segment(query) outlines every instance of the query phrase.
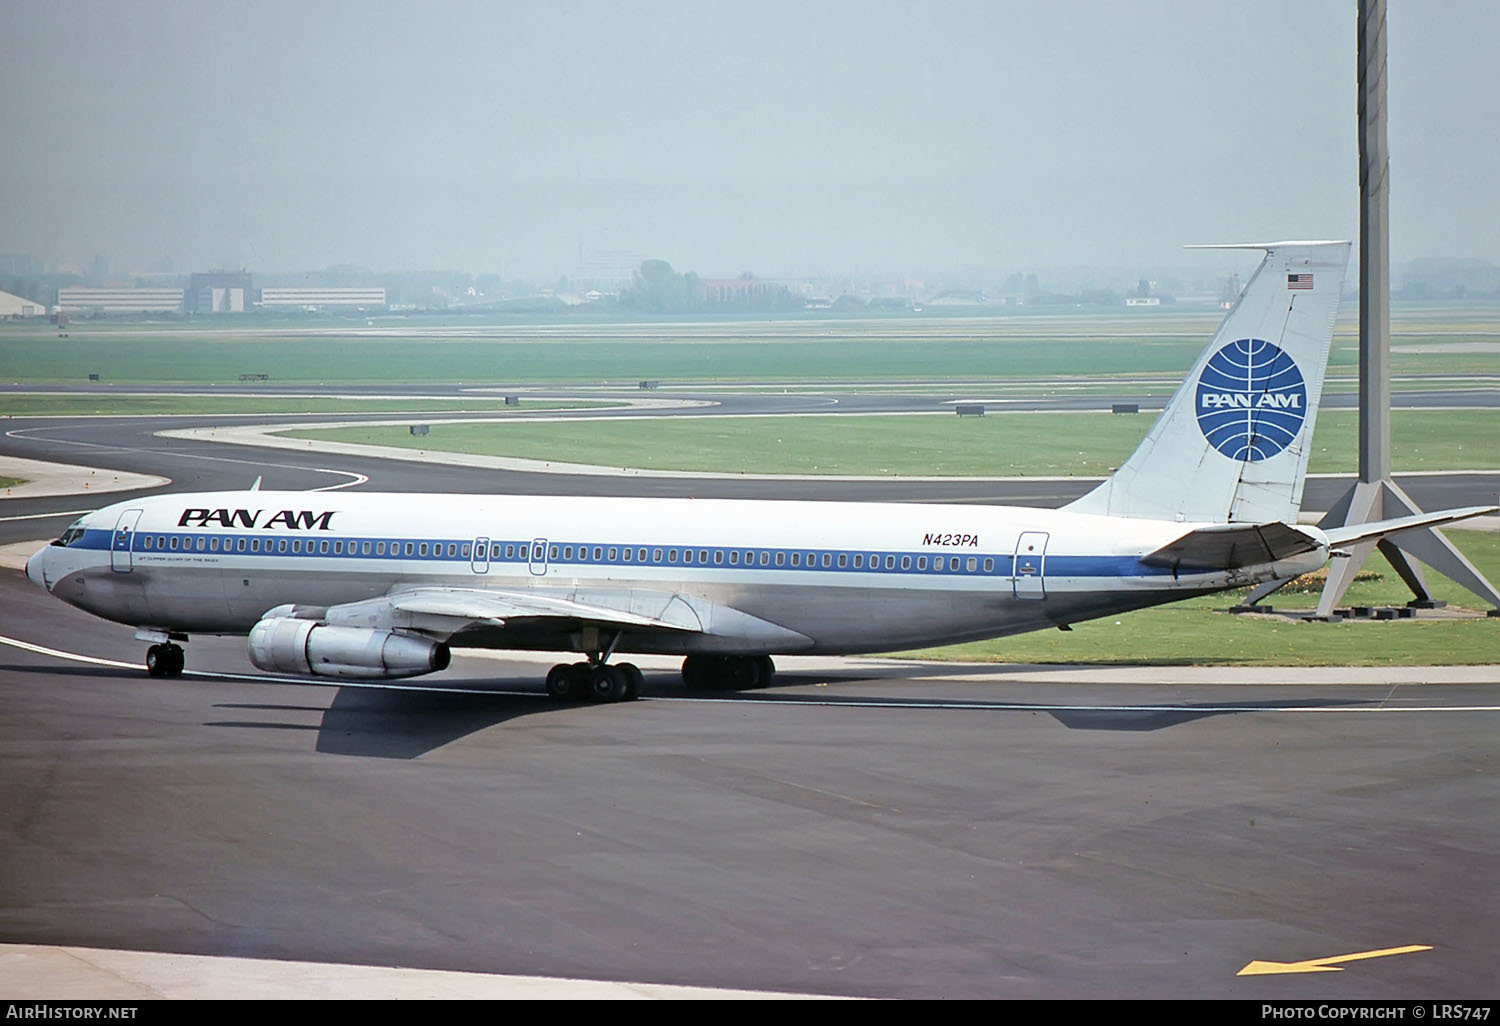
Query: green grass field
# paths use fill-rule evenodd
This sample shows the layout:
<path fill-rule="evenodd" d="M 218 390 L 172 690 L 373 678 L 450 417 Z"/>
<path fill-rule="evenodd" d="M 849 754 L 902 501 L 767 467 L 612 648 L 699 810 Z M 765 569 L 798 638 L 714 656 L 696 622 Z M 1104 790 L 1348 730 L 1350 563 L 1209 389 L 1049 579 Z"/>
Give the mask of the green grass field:
<path fill-rule="evenodd" d="M 285 432 L 296 437 L 634 468 L 713 471 L 731 473 L 934 476 L 1103 476 L 1129 456 L 1155 419 L 1149 415 L 1007 413 L 963 418 L 951 415 L 866 416 L 846 415 L 729 418 L 689 417 L 630 420 L 433 425 L 430 435 L 415 439 L 398 427 Z M 1500 468 L 1500 410 L 1471 411 L 1395 411 L 1392 416 L 1393 466 L 1402 471 Z M 1358 415 L 1352 411 L 1320 412 L 1314 436 L 1310 472 L 1329 473 L 1356 470 Z"/>
<path fill-rule="evenodd" d="M 0 476 L 0 489 L 8 489 L 24 483 L 24 479 Z"/>
<path fill-rule="evenodd" d="M 75 322 L 65 340 L 44 326 L 0 323 L 0 380 L 19 382 L 78 382 L 95 372 L 106 383 L 234 383 L 241 374 L 271 374 L 271 383 L 350 382 L 607 382 L 629 384 L 646 377 L 671 382 L 1002 380 L 1038 376 L 1077 379 L 1184 374 L 1219 322 L 1219 311 L 1203 308 L 1126 315 L 1116 311 L 1019 313 L 1003 316 L 773 319 L 762 321 L 607 323 L 564 319 L 533 324 L 474 317 L 380 317 L 370 325 L 333 319 L 294 321 L 241 318 L 173 323 L 115 320 Z M 1493 374 L 1499 309 L 1479 304 L 1467 308 L 1393 308 L 1393 371 L 1397 373 Z M 1335 372 L 1353 369 L 1357 355 L 1352 309 L 1344 310 L 1330 362 Z M 1459 351 L 1429 352 L 1412 348 L 1437 345 Z"/>
<path fill-rule="evenodd" d="M 1305 623 L 1271 616 L 1230 614 L 1227 610 L 1247 592 L 1231 592 L 1077 624 L 1068 632 L 1052 630 L 914 653 L 912 657 L 1012 663 L 1316 666 L 1478 665 L 1500 664 L 1500 619 L 1353 620 L 1336 623 Z M 1344 598 L 1343 605 L 1402 605 L 1412 596 L 1378 553 L 1364 565 L 1380 579 L 1356 581 Z M 1445 533 L 1491 582 L 1500 581 L 1500 533 L 1449 528 Z M 1427 580 L 1435 598 L 1449 602 L 1452 608 L 1484 609 L 1481 599 L 1445 578 L 1429 572 Z M 1285 590 L 1265 601 L 1276 609 L 1310 610 L 1316 606 L 1318 593 L 1288 594 Z"/>

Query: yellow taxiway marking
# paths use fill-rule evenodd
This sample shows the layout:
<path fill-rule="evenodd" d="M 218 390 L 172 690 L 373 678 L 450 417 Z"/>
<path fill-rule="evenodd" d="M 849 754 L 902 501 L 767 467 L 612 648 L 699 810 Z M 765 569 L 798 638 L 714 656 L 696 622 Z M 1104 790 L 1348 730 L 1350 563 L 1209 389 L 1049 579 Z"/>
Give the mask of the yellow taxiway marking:
<path fill-rule="evenodd" d="M 1236 976 L 1343 971 L 1335 963 L 1355 961 L 1433 949 L 1427 945 L 1409 945 L 1297 962 L 1252 961 L 1238 972 Z"/>

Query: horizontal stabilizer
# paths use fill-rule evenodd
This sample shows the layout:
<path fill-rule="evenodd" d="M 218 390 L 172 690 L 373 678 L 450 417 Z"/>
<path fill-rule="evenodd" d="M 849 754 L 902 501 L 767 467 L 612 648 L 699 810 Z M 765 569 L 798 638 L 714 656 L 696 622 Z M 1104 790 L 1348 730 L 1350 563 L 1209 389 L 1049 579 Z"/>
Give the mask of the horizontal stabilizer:
<path fill-rule="evenodd" d="M 1145 565 L 1192 571 L 1228 570 L 1270 563 L 1318 550 L 1322 545 L 1320 539 L 1302 529 L 1283 523 L 1263 524 L 1228 524 L 1199 527 L 1142 558 Z"/>
<path fill-rule="evenodd" d="M 1500 512 L 1500 506 L 1476 506 L 1434 512 L 1327 529 L 1325 532 L 1331 545 L 1346 545 L 1378 540 L 1389 535 L 1412 529 L 1437 526 L 1478 516 Z"/>

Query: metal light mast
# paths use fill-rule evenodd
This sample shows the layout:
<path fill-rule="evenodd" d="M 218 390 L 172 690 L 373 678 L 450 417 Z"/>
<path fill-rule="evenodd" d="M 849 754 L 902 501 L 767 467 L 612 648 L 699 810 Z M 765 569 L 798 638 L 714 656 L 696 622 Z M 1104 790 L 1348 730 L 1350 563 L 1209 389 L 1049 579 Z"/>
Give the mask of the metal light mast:
<path fill-rule="evenodd" d="M 1360 220 L 1359 377 L 1360 388 L 1359 479 L 1330 510 L 1319 526 L 1343 526 L 1420 513 L 1417 504 L 1392 480 L 1390 454 L 1390 400 L 1388 156 L 1386 141 L 1386 0 L 1359 0 L 1358 35 L 1358 99 L 1361 214 Z M 1434 606 L 1418 560 L 1500 608 L 1500 593 L 1448 540 L 1432 528 L 1424 528 L 1352 547 L 1349 558 L 1333 560 L 1316 615 L 1328 617 L 1376 546 L 1415 595 L 1409 606 Z"/>

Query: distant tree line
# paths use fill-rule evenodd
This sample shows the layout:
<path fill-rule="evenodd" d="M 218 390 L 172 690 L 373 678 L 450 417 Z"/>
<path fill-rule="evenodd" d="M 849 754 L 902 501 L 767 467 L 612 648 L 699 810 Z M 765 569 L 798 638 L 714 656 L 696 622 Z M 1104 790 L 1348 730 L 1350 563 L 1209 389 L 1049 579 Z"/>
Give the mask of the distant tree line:
<path fill-rule="evenodd" d="M 784 286 L 761 281 L 748 271 L 731 280 L 703 280 L 695 272 L 678 273 L 666 260 L 645 260 L 633 274 L 631 285 L 620 293 L 619 303 L 623 307 L 661 314 L 699 313 L 761 313 L 802 309 L 803 303 Z"/>

